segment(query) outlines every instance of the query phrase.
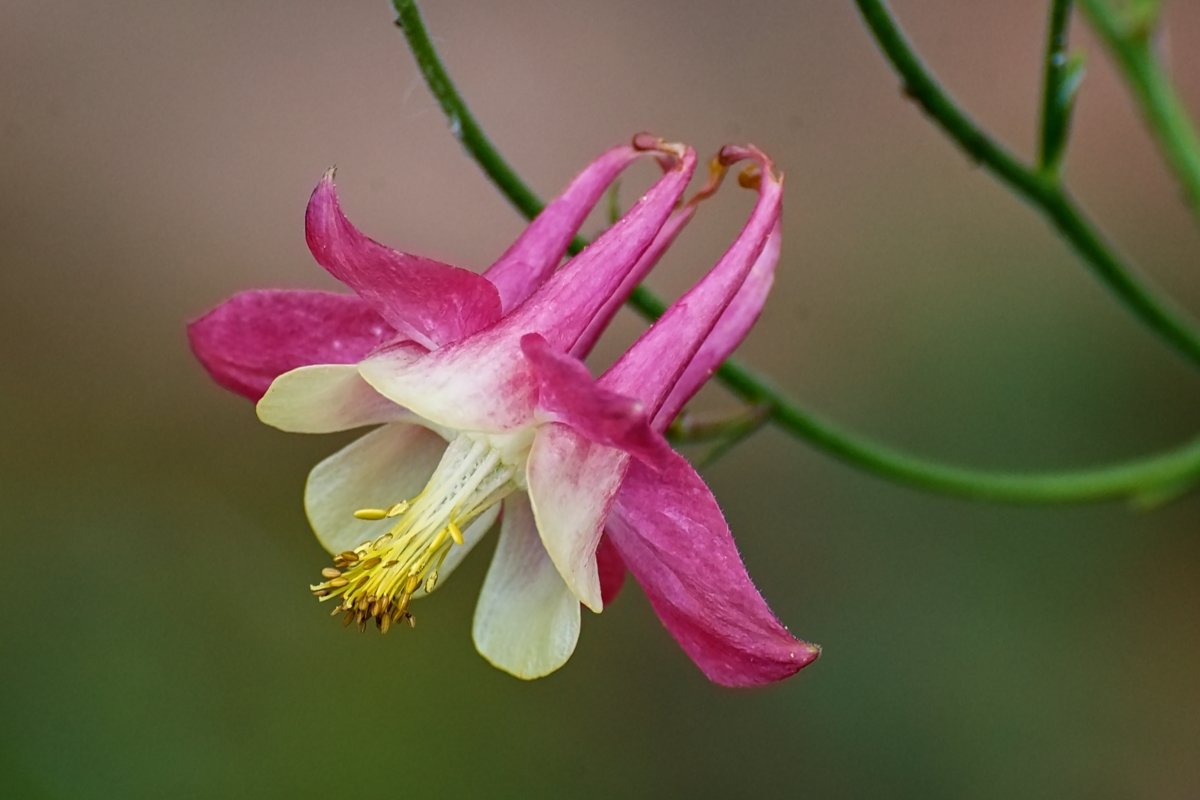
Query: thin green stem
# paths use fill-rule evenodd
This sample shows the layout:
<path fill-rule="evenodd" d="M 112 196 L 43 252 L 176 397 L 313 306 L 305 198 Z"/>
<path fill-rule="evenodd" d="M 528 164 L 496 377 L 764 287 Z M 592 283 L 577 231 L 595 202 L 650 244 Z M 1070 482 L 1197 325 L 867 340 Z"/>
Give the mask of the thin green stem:
<path fill-rule="evenodd" d="M 1156 6 L 1148 6 L 1133 14 L 1121 14 L 1106 0 L 1081 0 L 1081 5 L 1091 24 L 1110 51 L 1133 90 L 1147 124 L 1183 187 L 1186 200 L 1194 213 L 1200 214 L 1200 139 L 1186 109 L 1176 93 L 1161 63 L 1153 52 L 1152 34 L 1157 12 Z"/>
<path fill-rule="evenodd" d="M 1140 497 L 1154 492 L 1154 488 L 1185 485 L 1200 478 L 1200 438 L 1178 448 L 1153 456 L 1098 468 L 1044 473 L 985 471 L 956 467 L 916 457 L 856 435 L 805 410 L 741 365 L 727 362 L 722 369 L 723 384 L 748 402 L 774 402 L 772 421 L 790 433 L 853 465 L 890 479 L 927 489 L 980 499 L 1021 503 L 1052 503 L 1093 501 L 1121 497 Z"/>
<path fill-rule="evenodd" d="M 753 371 L 731 359 L 722 364 L 715 375 L 722 384 L 748 404 L 769 409 L 771 422 L 793 436 L 806 441 L 853 466 L 905 484 L 971 498 L 1028 503 L 1064 503 L 1147 496 L 1161 497 L 1200 478 L 1200 438 L 1178 449 L 1109 466 L 1075 471 L 1044 473 L 1016 473 L 959 468 L 906 454 L 845 430 L 809 412 Z M 502 192 L 526 217 L 534 217 L 544 205 L 510 168 L 487 138 L 453 85 L 428 36 L 414 0 L 393 0 L 398 20 L 417 63 L 465 148 Z M 633 292 L 627 303 L 649 319 L 656 319 L 666 308 L 662 301 L 642 286 Z"/>
<path fill-rule="evenodd" d="M 1044 61 L 1043 92 L 1038 160 L 1039 172 L 1051 178 L 1056 178 L 1067 140 L 1074 96 L 1082 74 L 1081 62 L 1069 60 L 1067 53 L 1067 30 L 1073 0 L 1052 0 L 1046 50 Z"/>
<path fill-rule="evenodd" d="M 921 105 L 933 120 L 972 157 L 1042 212 L 1097 276 L 1125 306 L 1196 366 L 1200 367 L 1200 331 L 1152 289 L 1110 246 L 1055 177 L 1050 178 L 1026 166 L 995 141 L 969 118 L 937 82 L 915 53 L 882 0 L 854 0 L 877 42 L 903 80 L 906 92 Z"/>
<path fill-rule="evenodd" d="M 770 421 L 773 408 L 766 405 L 745 405 L 734 413 L 719 417 L 694 415 L 686 410 L 673 421 L 666 432 L 667 439 L 675 444 L 686 445 L 706 442 L 721 441 L 740 437 L 746 429 L 755 429 Z"/>
<path fill-rule="evenodd" d="M 741 425 L 733 427 L 724 439 L 720 440 L 696 460 L 696 466 L 701 469 L 705 468 L 716 462 L 735 447 L 747 439 L 771 421 L 770 409 L 758 408 L 752 408 L 742 421 Z"/>

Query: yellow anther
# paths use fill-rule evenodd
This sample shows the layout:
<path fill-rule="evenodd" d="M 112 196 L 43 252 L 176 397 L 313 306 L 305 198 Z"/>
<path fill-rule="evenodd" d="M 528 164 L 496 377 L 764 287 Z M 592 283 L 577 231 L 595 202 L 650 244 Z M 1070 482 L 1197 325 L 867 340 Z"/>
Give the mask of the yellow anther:
<path fill-rule="evenodd" d="M 464 528 L 513 489 L 517 465 L 506 459 L 508 451 L 494 448 L 489 440 L 463 436 L 451 442 L 425 490 L 404 500 L 379 507 L 366 507 L 351 511 L 356 519 L 387 523 L 377 527 L 363 526 L 368 535 L 356 547 L 334 554 L 332 565 L 322 571 L 321 582 L 309 587 L 317 598 L 335 605 L 347 623 L 354 622 L 361 629 L 372 619 L 382 632 L 404 620 L 412 624 L 410 605 L 422 588 L 431 592 L 438 582 L 438 573 L 455 544 L 465 545 Z"/>

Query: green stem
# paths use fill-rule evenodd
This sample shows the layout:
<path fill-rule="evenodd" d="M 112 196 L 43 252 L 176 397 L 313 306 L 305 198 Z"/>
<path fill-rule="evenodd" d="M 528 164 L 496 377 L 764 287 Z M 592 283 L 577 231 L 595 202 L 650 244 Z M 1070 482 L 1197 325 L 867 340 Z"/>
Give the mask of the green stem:
<path fill-rule="evenodd" d="M 1092 501 L 1123 497 L 1139 497 L 1153 494 L 1156 486 L 1166 488 L 1187 484 L 1200 479 L 1200 437 L 1180 447 L 1152 456 L 1097 468 L 1043 473 L 984 471 L 957 467 L 919 458 L 858 436 L 805 410 L 761 379 L 738 364 L 727 362 L 721 370 L 722 383 L 748 402 L 773 403 L 772 422 L 790 433 L 853 465 L 890 479 L 927 489 L 980 499 L 1021 503 L 1059 503 Z"/>
<path fill-rule="evenodd" d="M 1200 477 L 1200 439 L 1174 450 L 1105 467 L 1053 473 L 1016 473 L 965 469 L 915 457 L 851 433 L 807 411 L 751 370 L 730 358 L 717 370 L 716 377 L 733 393 L 749 404 L 770 408 L 770 420 L 781 429 L 850 464 L 889 479 L 914 486 L 972 498 L 1027 503 L 1060 503 L 1093 501 L 1124 497 L 1161 496 Z M 414 0 L 393 0 L 400 25 L 419 67 L 466 149 L 503 193 L 526 217 L 534 217 L 544 205 L 513 171 L 488 140 L 451 81 L 428 36 Z M 656 319 L 666 309 L 663 301 L 641 286 L 630 295 L 628 304 L 649 319 Z"/>
<path fill-rule="evenodd" d="M 733 426 L 725 438 L 720 440 L 697 460 L 696 465 L 698 469 L 703 469 L 713 464 L 735 447 L 747 439 L 771 421 L 771 409 L 762 407 L 756 408 L 752 407 L 739 426 Z"/>
<path fill-rule="evenodd" d="M 754 430 L 770 420 L 773 409 L 767 405 L 745 405 L 735 413 L 719 417 L 708 417 L 694 416 L 686 410 L 673 421 L 666 432 L 667 439 L 674 444 L 685 445 L 715 441 L 723 441 L 740 438 L 747 429 Z"/>
<path fill-rule="evenodd" d="M 1183 188 L 1186 200 L 1193 212 L 1200 213 L 1200 140 L 1185 108 L 1176 93 L 1162 65 L 1153 52 L 1151 37 L 1155 11 L 1152 7 L 1133 19 L 1126 19 L 1104 0 L 1081 0 L 1082 6 L 1091 24 L 1111 52 L 1133 90 L 1147 124 L 1160 146 Z"/>
<path fill-rule="evenodd" d="M 1196 366 L 1200 366 L 1200 333 L 1193 324 L 1163 300 L 1117 255 L 1059 182 L 1025 166 L 970 119 L 941 87 L 916 55 L 882 0 L 854 0 L 877 42 L 904 81 L 906 92 L 919 103 L 936 123 L 971 156 L 1043 213 L 1097 276 L 1125 306 Z"/>
<path fill-rule="evenodd" d="M 1056 178 L 1066 143 L 1075 91 L 1081 74 L 1081 64 L 1069 60 L 1066 52 L 1068 23 L 1072 4 L 1071 0 L 1052 0 L 1049 27 L 1044 61 L 1043 92 L 1038 160 L 1039 172 L 1052 178 Z"/>

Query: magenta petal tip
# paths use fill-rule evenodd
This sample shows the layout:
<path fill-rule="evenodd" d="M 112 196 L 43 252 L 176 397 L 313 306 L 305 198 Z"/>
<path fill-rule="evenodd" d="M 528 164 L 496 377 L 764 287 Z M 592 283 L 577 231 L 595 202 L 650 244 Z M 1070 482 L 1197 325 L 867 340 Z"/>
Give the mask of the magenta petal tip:
<path fill-rule="evenodd" d="M 343 213 L 333 181 L 334 168 L 330 168 L 314 190 L 305 213 L 306 241 L 315 260 L 333 276 L 351 288 L 402 335 L 430 349 L 455 341 L 494 324 L 501 316 L 500 298 L 496 288 L 483 277 L 470 271 L 386 247 L 358 230 Z"/>
<path fill-rule="evenodd" d="M 659 149 L 662 146 L 663 140 L 653 134 L 646 132 L 638 132 L 632 139 L 632 145 L 634 149 L 643 151 Z"/>

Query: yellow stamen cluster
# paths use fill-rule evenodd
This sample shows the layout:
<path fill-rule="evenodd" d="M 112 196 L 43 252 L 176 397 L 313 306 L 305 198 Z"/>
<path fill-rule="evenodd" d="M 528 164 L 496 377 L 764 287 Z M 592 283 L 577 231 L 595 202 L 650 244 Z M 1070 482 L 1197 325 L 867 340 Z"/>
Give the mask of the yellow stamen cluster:
<path fill-rule="evenodd" d="M 415 620 L 409 609 L 412 597 L 422 586 L 428 592 L 433 590 L 438 578 L 438 571 L 453 545 L 463 543 L 461 528 L 451 520 L 432 536 L 423 536 L 415 529 L 406 530 L 403 521 L 379 537 L 334 557 L 332 566 L 321 571 L 324 581 L 309 587 L 319 599 L 341 598 L 331 615 L 342 614 L 344 626 L 354 622 L 364 631 L 368 621 L 373 618 L 378 629 L 385 634 L 392 625 L 403 620 L 415 626 Z M 382 519 L 388 517 L 388 510 L 364 509 L 354 513 L 360 519 Z"/>
<path fill-rule="evenodd" d="M 336 598 L 338 602 L 331 615 L 342 614 L 344 626 L 354 622 L 363 631 L 371 618 L 383 633 L 402 620 L 416 626 L 409 604 L 418 591 L 432 592 L 438 580 L 438 573 L 454 545 L 464 545 L 463 528 L 512 490 L 514 469 L 488 443 L 461 437 L 452 442 L 425 490 L 416 497 L 385 508 L 365 508 L 354 511 L 354 517 L 368 522 L 396 520 L 385 533 L 334 556 L 332 565 L 321 572 L 323 580 L 309 588 L 322 602 Z"/>

